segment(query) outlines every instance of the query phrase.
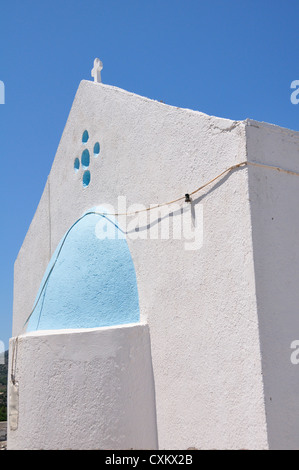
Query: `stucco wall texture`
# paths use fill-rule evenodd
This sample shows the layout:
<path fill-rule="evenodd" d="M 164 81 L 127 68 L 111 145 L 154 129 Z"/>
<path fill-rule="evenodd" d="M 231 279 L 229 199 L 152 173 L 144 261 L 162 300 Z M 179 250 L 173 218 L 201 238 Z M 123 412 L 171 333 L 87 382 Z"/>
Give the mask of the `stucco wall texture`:
<path fill-rule="evenodd" d="M 127 326 L 92 329 L 60 330 L 48 332 L 29 333 L 19 338 L 18 352 L 19 414 L 18 430 L 12 431 L 8 425 L 9 449 L 131 449 L 157 449 L 157 432 L 155 402 L 148 325 L 132 324 Z"/>
<path fill-rule="evenodd" d="M 154 392 L 153 400 L 156 416 L 156 431 L 149 431 L 147 445 L 153 446 L 156 437 L 159 449 L 244 449 L 299 448 L 299 406 L 297 401 L 299 382 L 295 366 L 290 363 L 290 343 L 298 328 L 298 216 L 298 178 L 262 168 L 242 167 L 230 173 L 196 195 L 188 210 L 193 214 L 194 224 L 201 224 L 199 206 L 203 217 L 203 241 L 199 249 L 186 249 L 186 239 L 136 238 L 127 240 L 136 271 L 141 323 L 148 326 L 150 345 L 148 349 Z M 90 207 L 109 204 L 117 210 L 120 196 L 126 198 L 126 209 L 133 204 L 158 204 L 189 193 L 229 167 L 246 160 L 279 166 L 299 172 L 299 134 L 253 121 L 232 121 L 209 116 L 199 112 L 170 106 L 106 85 L 82 80 L 70 112 L 44 192 L 15 264 L 13 336 L 20 335 L 28 353 L 19 349 L 16 373 L 21 393 L 25 382 L 44 422 L 51 421 L 65 433 L 69 426 L 68 415 L 62 412 L 57 419 L 32 385 L 33 358 L 55 382 L 55 387 L 47 387 L 44 392 L 58 400 L 65 392 L 64 362 L 53 372 L 47 353 L 51 345 L 53 353 L 61 348 L 60 340 L 72 342 L 71 354 L 80 338 L 80 354 L 88 362 L 88 331 L 79 334 L 67 329 L 53 339 L 49 331 L 39 339 L 38 332 L 24 335 L 23 326 L 31 310 L 47 265 L 65 232 Z M 29 404 L 20 408 L 19 429 L 8 434 L 8 446 L 12 448 L 35 447 L 21 437 L 30 432 L 36 434 L 36 422 L 28 419 L 27 410 L 33 410 Z M 82 186 L 82 170 L 74 171 L 74 161 L 82 153 L 82 134 L 88 130 L 90 149 L 90 184 Z M 85 407 L 102 406 L 99 392 L 92 388 L 85 400 Z M 87 434 L 98 426 L 96 413 L 80 423 Z M 92 148 L 95 142 L 100 142 L 100 154 L 93 159 Z M 120 442 L 130 448 L 146 443 L 130 440 Z M 71 381 L 80 383 L 83 375 L 74 369 Z M 51 434 L 41 425 L 37 432 L 44 433 L 51 440 Z M 66 440 L 66 446 L 76 449 L 78 442 Z M 98 443 L 105 449 L 105 436 L 99 434 Z M 162 223 L 158 216 L 145 229 Z M 82 446 L 98 448 L 94 442 L 86 441 Z M 100 367 L 94 371 L 103 383 Z M 94 337 L 100 339 L 100 328 Z M 109 408 L 107 423 L 113 411 Z M 44 345 L 35 349 L 39 340 Z M 127 357 L 127 368 L 131 359 Z"/>

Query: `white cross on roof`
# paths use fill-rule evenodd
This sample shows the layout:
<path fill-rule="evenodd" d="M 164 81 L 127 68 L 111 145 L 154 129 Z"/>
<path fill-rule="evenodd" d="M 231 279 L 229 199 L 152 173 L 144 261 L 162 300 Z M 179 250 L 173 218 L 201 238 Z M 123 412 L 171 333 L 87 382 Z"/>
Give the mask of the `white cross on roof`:
<path fill-rule="evenodd" d="M 91 76 L 94 77 L 94 82 L 97 83 L 101 83 L 101 71 L 103 68 L 103 63 L 97 58 L 95 58 L 94 62 L 94 66 L 91 72 Z"/>

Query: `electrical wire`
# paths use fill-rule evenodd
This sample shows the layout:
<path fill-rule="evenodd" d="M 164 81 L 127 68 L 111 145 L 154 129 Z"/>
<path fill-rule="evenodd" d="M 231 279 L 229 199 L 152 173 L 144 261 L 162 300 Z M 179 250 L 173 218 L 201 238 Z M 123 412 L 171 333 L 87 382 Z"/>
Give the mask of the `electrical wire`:
<path fill-rule="evenodd" d="M 184 200 L 189 203 L 193 201 L 189 197 L 201 191 L 220 178 L 238 168 L 247 166 L 251 166 L 274 170 L 280 172 L 291 175 L 299 176 L 299 173 L 289 170 L 284 169 L 280 167 L 263 164 L 256 162 L 245 161 L 231 166 L 192 192 L 176 199 L 163 203 L 133 212 L 117 213 L 102 213 L 94 211 L 87 212 L 82 216 L 69 228 L 64 237 L 58 251 L 53 264 L 45 280 L 38 297 L 30 313 L 23 326 L 22 331 L 23 332 L 31 317 L 42 295 L 56 264 L 67 237 L 73 228 L 85 217 L 89 215 L 99 215 L 106 218 L 109 216 L 133 216 L 139 213 L 154 210 L 167 205 L 171 205 L 177 202 Z M 14 344 L 13 353 L 12 364 L 11 379 L 12 383 L 15 383 L 16 353 L 18 345 L 18 335 L 15 340 Z M 118 228 L 120 228 L 112 221 L 110 221 Z"/>
<path fill-rule="evenodd" d="M 67 237 L 73 228 L 85 217 L 89 215 L 99 215 L 103 217 L 107 218 L 107 216 L 133 216 L 139 213 L 154 210 L 158 208 L 162 207 L 166 205 L 171 205 L 182 200 L 186 200 L 186 196 L 191 196 L 201 191 L 211 184 L 225 175 L 240 167 L 249 165 L 259 167 L 266 168 L 289 174 L 299 176 L 299 173 L 288 170 L 283 169 L 279 167 L 267 165 L 255 162 L 243 161 L 243 162 L 233 165 L 228 168 L 192 192 L 176 199 L 170 201 L 133 212 L 117 213 L 103 213 L 95 211 L 90 211 L 86 213 L 82 216 L 69 228 L 64 237 L 53 264 L 48 274 L 38 297 L 30 314 L 23 325 L 23 330 L 29 321 L 41 297 L 45 287 L 57 262 L 57 261 Z M 115 226 L 119 229 L 119 228 L 114 222 L 110 220 Z"/>

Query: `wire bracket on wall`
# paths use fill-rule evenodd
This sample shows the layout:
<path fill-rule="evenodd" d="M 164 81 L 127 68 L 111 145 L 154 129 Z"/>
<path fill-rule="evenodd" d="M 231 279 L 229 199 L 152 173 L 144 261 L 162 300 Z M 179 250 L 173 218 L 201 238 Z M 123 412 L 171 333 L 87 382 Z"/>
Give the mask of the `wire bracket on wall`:
<path fill-rule="evenodd" d="M 184 201 L 191 204 L 192 200 L 190 196 L 194 195 L 225 175 L 240 167 L 251 166 L 268 169 L 295 176 L 299 176 L 299 172 L 295 172 L 290 170 L 286 170 L 282 168 L 256 162 L 244 161 L 243 162 L 233 165 L 220 173 L 215 177 L 198 188 L 189 194 L 188 192 L 183 196 L 171 201 L 153 206 L 130 213 L 108 213 L 88 212 L 78 219 L 66 233 L 54 263 L 48 275 L 39 295 L 31 312 L 23 326 L 22 332 L 23 332 L 30 319 L 35 308 L 42 294 L 56 262 L 65 240 L 71 230 L 81 219 L 87 215 L 92 214 L 102 215 L 103 217 L 112 216 L 120 216 L 124 215 L 129 216 L 134 216 L 141 212 L 153 210 L 164 206 L 173 204 L 179 201 Z M 16 380 L 16 369 L 19 335 L 15 339 L 13 347 L 13 354 L 11 368 L 11 375 L 9 383 L 10 385 L 10 415 L 9 417 L 11 430 L 16 430 L 18 426 L 19 390 L 18 382 Z"/>

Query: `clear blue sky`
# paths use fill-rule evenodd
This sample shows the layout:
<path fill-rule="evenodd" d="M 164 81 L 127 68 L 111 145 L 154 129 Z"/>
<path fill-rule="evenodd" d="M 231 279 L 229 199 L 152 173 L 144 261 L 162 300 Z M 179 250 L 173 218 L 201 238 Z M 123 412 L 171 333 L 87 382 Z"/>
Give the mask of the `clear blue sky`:
<path fill-rule="evenodd" d="M 49 0 L 0 0 L 0 78 L 6 85 L 6 105 L 0 105 L 1 206 L 0 285 L 0 338 L 7 344 L 11 333 L 13 286 L 13 265 L 40 198 L 80 80 L 89 79 L 94 57 L 100 57 L 104 65 L 102 76 L 103 82 L 173 105 L 199 110 L 209 114 L 240 120 L 248 117 L 299 130 L 299 106 L 292 105 L 290 99 L 290 83 L 299 78 L 299 0 Z"/>

